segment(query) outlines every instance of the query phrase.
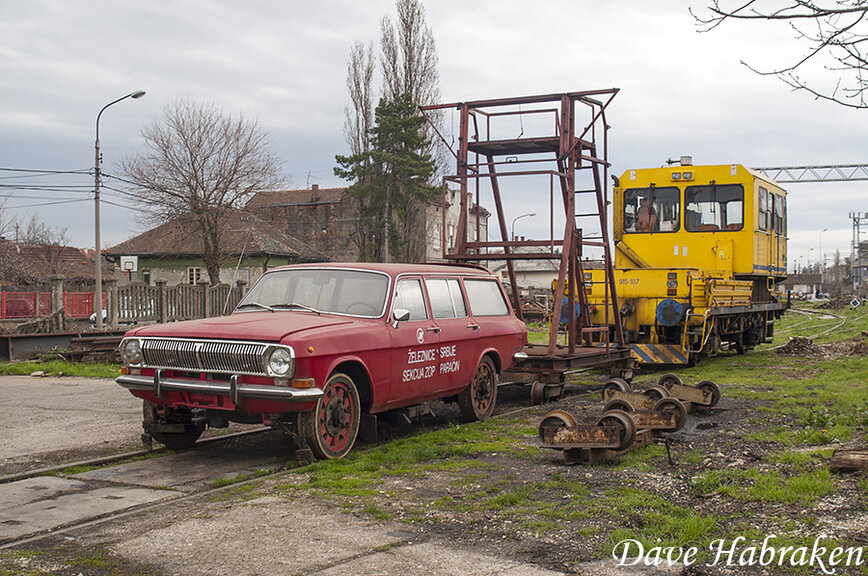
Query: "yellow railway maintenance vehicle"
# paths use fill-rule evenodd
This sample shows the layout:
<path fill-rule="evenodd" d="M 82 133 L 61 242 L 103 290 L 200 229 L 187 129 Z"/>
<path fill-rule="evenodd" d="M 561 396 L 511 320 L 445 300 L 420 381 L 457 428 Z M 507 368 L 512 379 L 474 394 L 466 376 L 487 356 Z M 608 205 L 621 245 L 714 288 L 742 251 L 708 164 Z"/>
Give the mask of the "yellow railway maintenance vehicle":
<path fill-rule="evenodd" d="M 615 281 L 625 337 L 637 362 L 649 364 L 683 364 L 696 362 L 703 356 L 714 356 L 720 350 L 733 349 L 741 353 L 773 338 L 774 324 L 786 308 L 775 285 L 785 278 L 787 258 L 786 217 L 786 191 L 773 181 L 741 165 L 693 166 L 689 157 L 682 157 L 680 164 L 660 168 L 628 170 L 616 181 L 613 196 L 613 225 L 615 248 Z M 603 270 L 585 270 L 590 323 L 598 327 L 610 323 L 615 311 L 604 308 L 606 286 Z"/>

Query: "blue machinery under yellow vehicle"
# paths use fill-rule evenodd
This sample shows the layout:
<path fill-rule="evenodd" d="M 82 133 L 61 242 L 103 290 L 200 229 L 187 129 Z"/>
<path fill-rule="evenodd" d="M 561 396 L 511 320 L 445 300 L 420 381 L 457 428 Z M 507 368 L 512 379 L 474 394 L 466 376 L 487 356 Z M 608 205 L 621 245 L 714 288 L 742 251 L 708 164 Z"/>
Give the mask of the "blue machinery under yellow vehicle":
<path fill-rule="evenodd" d="M 761 343 L 772 341 L 775 321 L 787 307 L 775 285 L 786 275 L 786 192 L 775 182 L 740 165 L 693 166 L 685 156 L 678 165 L 659 168 L 628 170 L 616 182 L 613 194 L 614 270 L 625 340 L 637 362 L 651 364 L 686 364 L 725 349 L 734 349 L 741 353 Z M 584 270 L 584 277 L 590 324 L 604 327 L 616 312 L 610 308 L 607 316 L 605 308 L 607 284 L 602 270 Z"/>

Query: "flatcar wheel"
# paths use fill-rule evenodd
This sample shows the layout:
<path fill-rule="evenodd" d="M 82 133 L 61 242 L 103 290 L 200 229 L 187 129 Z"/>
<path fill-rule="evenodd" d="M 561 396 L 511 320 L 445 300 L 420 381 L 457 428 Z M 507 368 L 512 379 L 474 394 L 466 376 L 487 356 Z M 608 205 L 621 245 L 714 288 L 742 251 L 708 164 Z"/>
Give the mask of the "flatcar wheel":
<path fill-rule="evenodd" d="M 539 438 L 543 441 L 544 433 L 544 429 L 551 428 L 564 428 L 577 426 L 577 422 L 574 416 L 570 413 L 563 410 L 558 409 L 550 412 L 543 417 L 538 427 Z"/>
<path fill-rule="evenodd" d="M 485 420 L 493 414 L 497 396 L 497 374 L 493 362 L 486 356 L 480 361 L 472 381 L 458 396 L 458 402 L 461 416 L 465 421 Z"/>
<path fill-rule="evenodd" d="M 712 381 L 706 380 L 707 381 L 702 381 L 696 386 L 707 395 L 705 396 L 710 396 L 710 403 L 706 406 L 713 407 L 718 403 L 721 395 L 721 391 L 718 385 Z"/>
<path fill-rule="evenodd" d="M 679 376 L 672 373 L 668 373 L 661 376 L 658 380 L 657 385 L 665 388 L 670 391 L 673 385 L 683 385 L 683 382 Z"/>
<path fill-rule="evenodd" d="M 604 405 L 603 412 L 608 412 L 612 410 L 619 410 L 630 413 L 635 412 L 635 408 L 632 403 L 624 399 L 616 398 L 611 400 Z"/>
<path fill-rule="evenodd" d="M 538 405 L 543 404 L 547 400 L 546 395 L 546 387 L 544 383 L 539 381 L 534 381 L 531 387 L 530 396 L 531 394 L 531 402 Z"/>
<path fill-rule="evenodd" d="M 614 377 L 609 379 L 603 387 L 603 400 L 606 396 L 606 392 L 610 390 L 618 392 L 631 392 L 631 387 L 625 380 L 621 378 Z"/>
<path fill-rule="evenodd" d="M 652 413 L 660 415 L 667 418 L 674 416 L 675 426 L 675 430 L 679 430 L 685 425 L 688 416 L 687 411 L 683 403 L 679 400 L 675 398 L 662 398 L 656 402 L 652 408 Z"/>
<path fill-rule="evenodd" d="M 628 413 L 620 410 L 614 410 L 604 413 L 597 422 L 597 426 L 606 427 L 610 426 L 618 429 L 619 439 L 617 450 L 624 450 L 630 447 L 635 439 L 636 429 L 635 423 Z"/>
<path fill-rule="evenodd" d="M 650 387 L 644 391 L 644 395 L 653 400 L 658 400 L 664 398 L 666 398 L 670 396 L 669 390 L 663 386 L 655 385 Z"/>
<path fill-rule="evenodd" d="M 327 381 L 323 390 L 323 394 L 312 411 L 299 413 L 298 418 L 298 432 L 307 442 L 314 455 L 321 459 L 332 459 L 344 457 L 352 448 L 357 438 L 361 419 L 359 394 L 353 380 L 347 374 L 335 373 Z"/>

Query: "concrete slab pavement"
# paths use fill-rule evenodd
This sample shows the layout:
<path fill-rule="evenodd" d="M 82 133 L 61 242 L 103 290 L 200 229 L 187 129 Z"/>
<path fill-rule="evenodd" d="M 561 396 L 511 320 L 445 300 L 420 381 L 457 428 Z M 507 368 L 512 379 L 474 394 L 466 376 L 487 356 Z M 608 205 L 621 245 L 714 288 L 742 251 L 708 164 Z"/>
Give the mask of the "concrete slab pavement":
<path fill-rule="evenodd" d="M 113 551 L 133 561 L 157 568 L 162 574 L 184 576 L 239 576 L 243 575 L 274 576 L 297 574 L 324 576 L 356 576 L 360 574 L 425 574 L 429 576 L 551 576 L 557 574 L 534 565 L 469 551 L 463 547 L 436 542 L 410 542 L 402 526 L 355 517 L 302 496 L 292 499 L 269 496 L 227 507 L 213 504 L 202 508 L 194 518 L 180 519 L 132 538 L 118 540 L 112 546 Z"/>
<path fill-rule="evenodd" d="M 240 474 L 251 476 L 256 469 L 267 467 L 274 463 L 275 458 L 281 456 L 286 460 L 292 457 L 289 440 L 279 432 L 269 432 L 259 440 L 263 442 L 270 438 L 278 445 L 269 451 L 252 450 L 251 446 L 255 439 L 236 445 L 221 445 L 218 449 L 205 450 L 193 449 L 177 454 L 101 468 L 75 475 L 76 479 L 103 481 L 115 483 L 151 487 L 170 487 L 185 491 L 194 491 L 202 488 L 202 484 L 222 478 L 234 478 Z"/>
<path fill-rule="evenodd" d="M 0 486 L 0 541 L 5 541 L 82 520 L 166 498 L 176 497 L 176 493 L 139 487 L 112 486 L 94 489 L 81 481 L 55 477 L 35 477 Z"/>
<path fill-rule="evenodd" d="M 0 463 L 18 457 L 55 451 L 105 447 L 115 449 L 119 447 L 138 448 L 141 431 L 141 402 L 112 380 L 69 377 L 55 378 L 40 378 L 25 376 L 0 376 L 0 418 L 3 440 L 0 444 Z"/>

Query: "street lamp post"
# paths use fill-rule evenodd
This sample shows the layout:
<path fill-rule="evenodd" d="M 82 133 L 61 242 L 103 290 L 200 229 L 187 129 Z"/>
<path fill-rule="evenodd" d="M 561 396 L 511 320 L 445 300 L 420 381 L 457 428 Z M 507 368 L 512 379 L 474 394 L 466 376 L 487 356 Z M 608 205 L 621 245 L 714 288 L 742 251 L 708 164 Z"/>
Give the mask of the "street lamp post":
<path fill-rule="evenodd" d="M 94 306 L 96 329 L 102 329 L 104 325 L 102 315 L 102 279 L 101 256 L 100 219 L 100 154 L 99 123 L 102 113 L 109 107 L 128 98 L 138 99 L 145 95 L 145 91 L 134 91 L 107 104 L 99 111 L 96 120 L 95 159 L 94 213 L 95 217 L 95 273 Z"/>
<path fill-rule="evenodd" d="M 515 238 L 514 230 L 515 222 L 520 219 L 526 217 L 531 217 L 536 215 L 536 213 L 528 213 L 526 214 L 520 215 L 513 219 L 511 226 L 511 236 L 510 240 L 514 240 Z"/>
<path fill-rule="evenodd" d="M 820 231 L 819 236 L 819 248 L 820 270 L 820 285 L 821 293 L 824 289 L 824 276 L 825 260 L 822 245 L 822 238 L 823 232 L 828 231 L 828 228 L 825 228 Z"/>

